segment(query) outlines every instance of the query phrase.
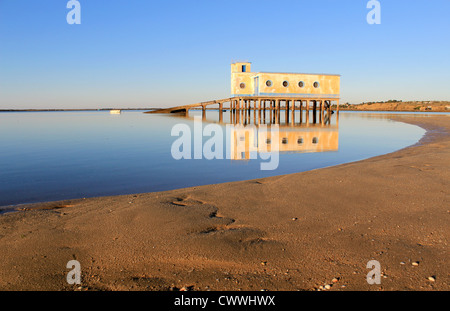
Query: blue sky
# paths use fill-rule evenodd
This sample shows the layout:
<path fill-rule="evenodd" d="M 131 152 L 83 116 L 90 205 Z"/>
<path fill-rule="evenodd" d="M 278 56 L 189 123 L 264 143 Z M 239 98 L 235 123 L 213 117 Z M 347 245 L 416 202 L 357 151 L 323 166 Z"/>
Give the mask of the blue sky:
<path fill-rule="evenodd" d="M 368 0 L 321 0 L 271 1 L 261 0 L 219 1 L 81 0 L 81 25 L 70 25 L 66 23 L 67 0 L 0 0 L 0 108 L 90 108 L 113 107 L 162 107 L 228 97 L 230 93 L 230 61 L 235 60 L 250 60 L 254 71 L 267 71 L 341 74 L 341 102 L 358 103 L 364 101 L 396 99 L 409 100 L 450 100 L 450 33 L 450 0 L 381 0 L 381 25 L 369 25 L 366 21 Z"/>

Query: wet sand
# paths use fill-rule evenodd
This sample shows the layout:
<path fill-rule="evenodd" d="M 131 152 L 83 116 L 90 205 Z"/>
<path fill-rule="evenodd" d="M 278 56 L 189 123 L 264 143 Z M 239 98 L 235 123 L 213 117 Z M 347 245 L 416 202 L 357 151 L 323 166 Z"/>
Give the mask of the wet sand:
<path fill-rule="evenodd" d="M 23 207 L 27 211 L 5 214 L 0 217 L 0 290 L 175 290 L 184 287 L 195 290 L 316 290 L 325 285 L 330 285 L 330 290 L 449 290 L 449 246 L 450 116 L 438 115 L 429 117 L 398 115 L 393 119 L 418 125 L 428 132 L 418 144 L 392 153 L 357 162 L 307 172 L 254 180 L 196 187 L 163 192 L 56 202 Z M 73 259 L 80 261 L 82 273 L 82 286 L 70 285 L 66 283 L 67 262 Z M 379 260 L 383 274 L 380 285 L 370 285 L 366 282 L 367 262 L 372 259 Z"/>

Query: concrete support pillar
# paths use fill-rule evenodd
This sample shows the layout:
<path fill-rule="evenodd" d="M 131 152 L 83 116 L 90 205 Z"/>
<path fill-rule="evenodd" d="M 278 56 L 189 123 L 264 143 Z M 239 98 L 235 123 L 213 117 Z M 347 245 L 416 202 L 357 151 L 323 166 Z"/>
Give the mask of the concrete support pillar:
<path fill-rule="evenodd" d="M 317 102 L 315 99 L 313 102 L 313 124 L 316 124 L 317 122 Z"/>
<path fill-rule="evenodd" d="M 339 114 L 337 111 L 336 116 L 336 126 L 339 127 Z"/>
<path fill-rule="evenodd" d="M 280 118 L 281 106 L 281 100 L 277 99 L 276 102 L 276 121 L 279 125 L 280 122 Z"/>
<path fill-rule="evenodd" d="M 239 100 L 240 99 L 236 100 L 235 109 L 236 107 L 235 112 L 235 118 L 236 122 L 238 122 L 237 120 L 239 112 Z"/>
<path fill-rule="evenodd" d="M 223 121 L 223 103 L 219 103 L 219 122 L 222 123 Z"/>
<path fill-rule="evenodd" d="M 320 117 L 320 121 L 321 125 L 324 125 L 325 120 L 324 117 L 324 111 L 325 101 L 322 100 L 321 103 Z"/>
<path fill-rule="evenodd" d="M 236 119 L 236 124 L 239 124 L 240 123 L 241 111 L 241 100 L 242 99 L 238 98 L 237 103 Z"/>
<path fill-rule="evenodd" d="M 235 116 L 234 115 L 235 123 L 239 122 L 238 121 L 239 105 L 239 99 L 236 99 L 235 102 L 235 108 L 234 112 Z"/>
<path fill-rule="evenodd" d="M 274 104 L 273 100 L 270 100 L 269 102 L 270 118 L 270 123 L 274 122 L 273 121 L 273 110 L 274 112 L 273 108 Z"/>
<path fill-rule="evenodd" d="M 262 110 L 263 114 L 263 121 L 265 124 L 266 120 L 266 100 L 263 100 L 262 107 L 263 105 L 263 112 Z"/>
<path fill-rule="evenodd" d="M 295 123 L 295 99 L 292 99 L 291 104 L 291 110 L 292 114 L 291 123 L 292 127 Z"/>
<path fill-rule="evenodd" d="M 306 100 L 306 124 L 309 125 L 309 112 L 310 100 Z"/>
<path fill-rule="evenodd" d="M 233 123 L 233 100 L 230 100 L 230 107 L 229 105 L 230 111 L 230 123 Z"/>
<path fill-rule="evenodd" d="M 288 124 L 289 122 L 289 101 L 290 100 L 286 99 L 285 104 L 285 123 Z"/>
<path fill-rule="evenodd" d="M 258 124 L 262 123 L 261 122 L 261 117 L 262 113 L 261 106 L 261 100 L 259 100 L 258 103 Z"/>
<path fill-rule="evenodd" d="M 303 101 L 301 100 L 299 100 L 299 122 L 301 125 L 302 121 L 302 117 L 303 119 L 302 113 L 302 109 Z"/>

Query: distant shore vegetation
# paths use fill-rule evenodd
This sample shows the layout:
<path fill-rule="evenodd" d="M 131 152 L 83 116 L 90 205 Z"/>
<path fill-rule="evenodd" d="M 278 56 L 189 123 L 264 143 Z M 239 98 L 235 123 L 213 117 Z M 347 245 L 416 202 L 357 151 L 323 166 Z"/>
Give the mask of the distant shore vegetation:
<path fill-rule="evenodd" d="M 396 100 L 390 99 L 392 100 L 383 101 L 363 102 L 358 104 L 354 104 L 346 103 L 341 104 L 339 108 L 345 110 L 356 110 L 379 111 L 425 111 L 446 112 L 450 112 L 450 101 L 410 101 Z"/>

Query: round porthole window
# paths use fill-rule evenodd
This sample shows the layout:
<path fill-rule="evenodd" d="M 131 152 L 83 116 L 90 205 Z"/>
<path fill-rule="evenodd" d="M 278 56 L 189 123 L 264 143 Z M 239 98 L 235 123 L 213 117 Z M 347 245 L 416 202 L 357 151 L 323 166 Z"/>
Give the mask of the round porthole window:
<path fill-rule="evenodd" d="M 303 144 L 303 138 L 298 138 L 297 143 L 299 144 Z"/>
<path fill-rule="evenodd" d="M 320 86 L 319 81 L 318 83 L 317 81 L 313 83 L 314 88 L 318 88 Z"/>
<path fill-rule="evenodd" d="M 301 88 L 305 87 L 304 86 L 304 82 L 303 81 L 299 81 L 301 82 L 298 82 L 298 86 Z"/>
<path fill-rule="evenodd" d="M 315 137 L 312 139 L 312 143 L 315 144 L 319 143 L 318 142 L 318 138 L 316 137 Z"/>
<path fill-rule="evenodd" d="M 273 86 L 272 85 L 272 81 L 271 80 L 267 80 L 266 82 L 266 86 L 269 87 Z"/>
<path fill-rule="evenodd" d="M 240 83 L 240 88 L 243 89 L 246 87 L 245 83 Z"/>
<path fill-rule="evenodd" d="M 289 86 L 289 82 L 287 81 L 283 81 L 282 84 L 284 87 L 288 87 Z"/>

